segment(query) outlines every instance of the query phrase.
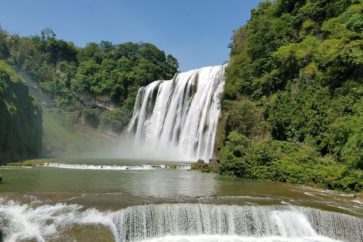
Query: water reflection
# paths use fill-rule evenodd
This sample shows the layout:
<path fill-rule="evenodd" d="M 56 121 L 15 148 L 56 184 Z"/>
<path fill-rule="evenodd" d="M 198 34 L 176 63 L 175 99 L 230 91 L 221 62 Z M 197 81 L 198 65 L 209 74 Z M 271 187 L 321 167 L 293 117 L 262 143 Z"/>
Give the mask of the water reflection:
<path fill-rule="evenodd" d="M 211 196 L 215 195 L 218 188 L 217 180 L 215 179 L 215 175 L 211 174 L 205 174 L 201 175 L 199 172 L 189 171 L 163 170 L 159 170 L 155 171 L 151 171 L 143 173 L 131 172 L 129 174 L 131 178 L 127 184 L 124 184 L 123 189 L 128 190 L 132 195 L 139 196 L 145 196 L 159 198 L 193 197 L 207 196 Z M 121 176 L 119 180 L 124 180 Z"/>
<path fill-rule="evenodd" d="M 66 169 L 47 167 L 35 167 L 30 169 L 0 169 L 0 173 L 4 176 L 5 182 L 0 185 L 0 197 L 11 197 L 12 199 L 25 201 L 30 197 L 54 203 L 58 202 L 77 203 L 87 206 L 103 209 L 118 209 L 129 206 L 151 203 L 172 203 L 176 202 L 195 203 L 232 204 L 243 205 L 295 205 L 306 206 L 347 213 L 363 217 L 363 204 L 354 199 L 353 195 L 339 192 L 327 191 L 304 186 L 273 182 L 250 180 L 244 180 L 221 176 L 213 174 L 190 171 L 170 169 L 134 170 L 96 170 Z"/>

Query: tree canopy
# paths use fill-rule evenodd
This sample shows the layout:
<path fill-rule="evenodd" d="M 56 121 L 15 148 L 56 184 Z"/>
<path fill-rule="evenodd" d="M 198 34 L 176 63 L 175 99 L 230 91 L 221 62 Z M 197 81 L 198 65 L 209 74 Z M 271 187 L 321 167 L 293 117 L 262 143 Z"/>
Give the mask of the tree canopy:
<path fill-rule="evenodd" d="M 0 142 L 0 164 L 10 161 L 38 156 L 42 147 L 42 114 L 40 105 L 29 95 L 28 89 L 10 66 L 0 60 Z"/>
<path fill-rule="evenodd" d="M 97 106 L 97 102 L 88 100 L 104 100 L 105 106 L 111 106 L 117 109 L 115 115 L 97 115 L 99 120 L 103 117 L 118 117 L 122 114 L 127 115 L 122 120 L 130 118 L 137 92 L 140 87 L 146 85 L 155 80 L 166 79 L 172 79 L 178 70 L 178 62 L 175 57 L 161 50 L 151 43 L 133 43 L 113 44 L 107 41 L 102 41 L 98 43 L 89 43 L 84 47 L 77 47 L 72 43 L 58 38 L 52 29 L 46 27 L 38 36 L 24 37 L 9 34 L 4 31 L 0 30 L 0 58 L 5 60 L 10 64 L 29 74 L 37 81 L 40 88 L 51 95 L 54 99 L 57 107 L 71 111 L 80 111 L 92 108 L 105 108 Z M 110 112 L 110 110 L 100 110 Z"/>
<path fill-rule="evenodd" d="M 363 190 L 363 143 L 362 126 L 358 123 L 363 121 L 363 37 L 362 33 L 363 23 L 363 2 L 358 0 L 278 0 L 261 2 L 257 8 L 252 11 L 251 18 L 247 24 L 234 32 L 231 47 L 231 58 L 227 71 L 227 79 L 224 95 L 224 109 L 227 119 L 224 137 L 225 141 L 221 151 L 222 163 L 222 171 L 244 177 L 267 178 L 277 180 L 287 180 L 297 182 L 316 182 L 332 188 L 355 190 Z M 263 157 L 263 163 L 259 157 L 260 152 Z M 239 142 L 244 144 L 241 150 Z M 328 175 L 335 169 L 335 174 Z"/>

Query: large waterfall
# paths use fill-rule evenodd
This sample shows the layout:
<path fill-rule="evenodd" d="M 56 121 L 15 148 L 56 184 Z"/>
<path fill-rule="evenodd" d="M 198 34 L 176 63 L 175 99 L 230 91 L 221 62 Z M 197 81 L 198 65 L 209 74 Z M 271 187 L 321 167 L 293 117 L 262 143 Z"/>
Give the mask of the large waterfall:
<path fill-rule="evenodd" d="M 139 148 L 138 152 L 149 158 L 160 159 L 184 160 L 193 161 L 199 158 L 207 160 L 213 156 L 214 143 L 220 112 L 220 96 L 223 91 L 224 85 L 225 64 L 220 66 L 207 67 L 177 74 L 174 79 L 166 81 L 155 81 L 139 90 L 135 104 L 133 116 L 128 128 L 128 132 L 133 136 L 135 147 Z"/>
<path fill-rule="evenodd" d="M 352 216 L 303 207 L 285 206 L 245 206 L 198 204 L 167 204 L 136 206 L 112 212 L 102 212 L 95 209 L 85 209 L 78 205 L 57 204 L 53 205 L 23 205 L 12 202 L 1 201 L 0 206 L 0 231 L 3 238 L 6 242 L 17 241 L 77 241 L 71 236 L 77 236 L 83 229 L 89 232 L 96 230 L 99 235 L 109 234 L 108 240 L 100 237 L 98 241 L 108 241 L 113 240 L 118 242 L 125 241 L 204 241 L 285 242 L 324 242 L 343 241 L 356 242 L 363 241 L 363 220 Z M 75 234 L 71 234 L 73 227 L 77 228 Z"/>

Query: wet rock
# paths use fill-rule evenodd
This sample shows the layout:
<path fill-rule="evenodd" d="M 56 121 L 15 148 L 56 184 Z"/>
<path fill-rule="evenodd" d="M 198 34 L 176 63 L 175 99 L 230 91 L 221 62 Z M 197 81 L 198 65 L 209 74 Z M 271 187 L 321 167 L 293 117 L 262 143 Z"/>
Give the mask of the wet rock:
<path fill-rule="evenodd" d="M 46 241 L 53 242 L 67 242 L 71 241 L 100 242 L 110 242 L 115 241 L 114 236 L 108 227 L 100 224 L 98 225 L 88 224 L 90 225 L 82 224 L 74 224 L 74 225 L 64 228 L 64 230 L 59 232 L 56 236 L 52 236 L 46 239 Z"/>
<path fill-rule="evenodd" d="M 192 164 L 191 167 L 192 170 L 201 170 L 208 166 L 204 161 L 205 160 L 199 159 L 197 162 Z"/>
<path fill-rule="evenodd" d="M 209 164 L 219 164 L 220 162 L 221 161 L 217 158 L 212 158 L 210 159 L 209 160 Z"/>
<path fill-rule="evenodd" d="M 168 164 L 167 167 L 169 169 L 177 169 L 177 165 L 175 164 Z"/>
<path fill-rule="evenodd" d="M 354 198 L 361 202 L 363 202 L 363 193 L 356 193 L 354 196 Z"/>

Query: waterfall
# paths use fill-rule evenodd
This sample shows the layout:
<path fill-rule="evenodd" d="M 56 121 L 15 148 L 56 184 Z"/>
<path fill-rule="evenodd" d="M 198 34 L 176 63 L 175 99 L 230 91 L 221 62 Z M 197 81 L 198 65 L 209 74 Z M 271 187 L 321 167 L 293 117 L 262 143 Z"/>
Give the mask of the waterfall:
<path fill-rule="evenodd" d="M 128 132 L 134 137 L 134 145 L 139 149 L 138 152 L 150 158 L 193 161 L 200 158 L 207 161 L 213 156 L 214 142 L 221 108 L 220 105 L 220 97 L 223 91 L 224 83 L 225 65 L 217 66 L 207 67 L 177 74 L 172 80 L 164 81 L 156 81 L 151 83 L 147 86 L 139 89 L 135 103 L 133 115 L 128 127 Z"/>
<path fill-rule="evenodd" d="M 141 241 L 147 238 L 160 238 L 168 235 L 185 236 L 211 235 L 238 236 L 240 241 L 250 241 L 244 239 L 253 237 L 268 241 L 267 237 L 274 241 L 333 241 L 337 240 L 352 241 L 363 241 L 363 220 L 345 215 L 308 208 L 300 207 L 262 206 L 239 206 L 196 204 L 164 204 L 162 205 L 154 205 L 131 207 L 121 211 L 115 216 L 114 221 L 117 226 L 120 241 Z M 330 238 L 333 240 L 326 240 Z"/>
<path fill-rule="evenodd" d="M 0 230 L 6 242 L 23 240 L 42 241 L 50 241 L 57 236 L 69 241 L 75 240 L 65 236 L 72 236 L 66 229 L 73 226 L 86 227 L 92 225 L 104 228 L 117 242 L 126 241 L 254 241 L 259 242 L 264 241 L 285 242 L 289 241 L 320 242 L 346 241 L 353 242 L 363 241 L 363 219 L 342 214 L 303 207 L 291 206 L 246 206 L 199 204 L 166 204 L 135 206 L 112 212 L 102 212 L 95 209 L 85 209 L 79 205 L 56 204 L 52 205 L 22 205 L 11 201 L 6 202 L 2 201 L 0 205 Z"/>

